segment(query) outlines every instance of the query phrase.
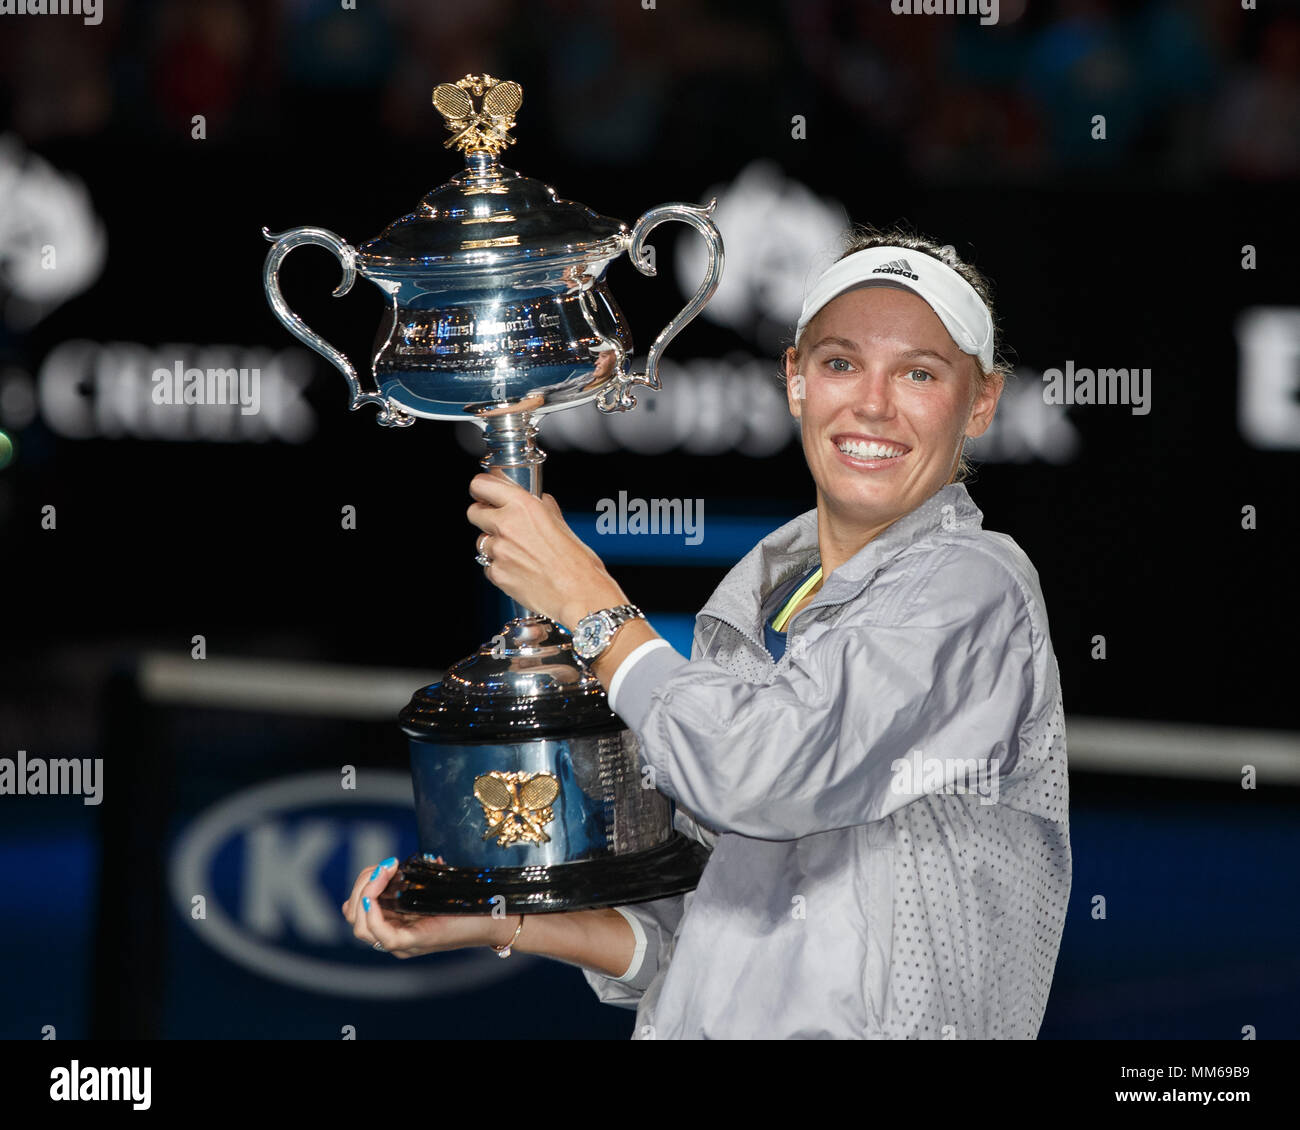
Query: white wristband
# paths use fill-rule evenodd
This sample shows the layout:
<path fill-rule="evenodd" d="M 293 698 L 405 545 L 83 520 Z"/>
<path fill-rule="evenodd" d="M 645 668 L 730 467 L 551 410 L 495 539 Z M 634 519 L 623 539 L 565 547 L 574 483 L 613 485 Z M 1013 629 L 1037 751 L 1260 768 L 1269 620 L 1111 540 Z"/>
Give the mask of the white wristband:
<path fill-rule="evenodd" d="M 638 918 L 621 907 L 614 907 L 630 925 L 633 931 L 635 939 L 635 946 L 634 953 L 628 968 L 623 975 L 613 979 L 623 982 L 628 982 L 634 979 L 639 972 L 644 959 L 644 955 L 647 945 L 647 939 L 643 925 Z"/>
<path fill-rule="evenodd" d="M 661 637 L 657 637 L 636 647 L 620 664 L 611 680 L 607 693 L 608 703 L 611 711 L 618 712 L 615 704 L 617 693 L 625 676 L 642 656 L 660 646 L 671 646 L 667 640 Z"/>

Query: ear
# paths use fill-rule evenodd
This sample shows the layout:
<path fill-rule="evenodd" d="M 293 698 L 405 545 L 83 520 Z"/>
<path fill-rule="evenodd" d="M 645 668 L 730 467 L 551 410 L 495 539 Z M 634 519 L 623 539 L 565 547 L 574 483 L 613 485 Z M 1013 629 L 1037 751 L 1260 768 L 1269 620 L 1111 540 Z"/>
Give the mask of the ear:
<path fill-rule="evenodd" d="M 1005 379 L 1003 373 L 999 372 L 989 381 L 985 392 L 976 394 L 967 428 L 964 434 L 971 439 L 984 435 L 993 420 L 997 405 L 1004 387 Z M 978 366 L 978 361 L 973 360 L 973 365 Z M 971 380 L 975 380 L 974 374 Z"/>
<path fill-rule="evenodd" d="M 798 371 L 797 353 L 794 347 L 788 347 L 784 357 L 784 364 L 786 380 L 787 403 L 792 416 L 796 418 L 801 418 L 802 403 L 805 395 L 804 378 Z"/>

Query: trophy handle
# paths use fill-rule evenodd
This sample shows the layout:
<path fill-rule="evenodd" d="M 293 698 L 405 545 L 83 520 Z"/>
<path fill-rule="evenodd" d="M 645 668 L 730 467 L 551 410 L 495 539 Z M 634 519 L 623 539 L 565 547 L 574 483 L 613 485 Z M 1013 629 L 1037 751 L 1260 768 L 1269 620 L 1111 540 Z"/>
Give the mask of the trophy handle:
<path fill-rule="evenodd" d="M 343 278 L 333 292 L 335 298 L 347 294 L 355 279 L 355 251 L 347 242 L 323 228 L 302 227 L 274 235 L 264 226 L 261 234 L 275 245 L 269 250 L 264 269 L 264 287 L 273 310 L 280 322 L 298 339 L 328 360 L 343 373 L 351 393 L 350 409 L 355 410 L 365 403 L 373 403 L 382 407 L 376 422 L 386 426 L 409 426 L 415 419 L 393 408 L 388 399 L 377 392 L 364 392 L 354 367 L 348 358 L 313 331 L 288 306 L 279 287 L 278 271 L 284 259 L 291 250 L 306 243 L 325 247 L 335 254 L 343 267 Z"/>
<path fill-rule="evenodd" d="M 635 406 L 636 398 L 628 389 L 634 385 L 643 385 L 653 390 L 661 389 L 658 366 L 664 350 L 680 331 L 694 319 L 713 295 L 719 284 L 725 257 L 722 236 L 710 218 L 718 201 L 714 197 L 707 205 L 698 206 L 676 203 L 659 206 L 646 212 L 636 223 L 630 235 L 629 255 L 637 270 L 648 276 L 655 276 L 658 270 L 644 257 L 646 236 L 660 224 L 674 220 L 686 223 L 695 228 L 706 240 L 709 252 L 708 265 L 704 278 L 688 303 L 657 337 L 648 351 L 645 373 L 623 374 L 621 363 L 616 378 L 596 401 L 602 412 L 625 411 Z"/>

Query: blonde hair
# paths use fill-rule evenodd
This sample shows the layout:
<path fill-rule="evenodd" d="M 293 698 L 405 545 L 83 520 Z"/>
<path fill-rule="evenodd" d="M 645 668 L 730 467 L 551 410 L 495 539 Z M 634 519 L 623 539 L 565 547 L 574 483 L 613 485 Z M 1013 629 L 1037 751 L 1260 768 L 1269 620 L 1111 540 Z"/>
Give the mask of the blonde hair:
<path fill-rule="evenodd" d="M 993 303 L 991 282 L 972 265 L 962 260 L 952 245 L 941 245 L 935 240 L 900 225 L 884 229 L 865 224 L 854 224 L 844 235 L 843 250 L 837 259 L 842 259 L 853 253 L 879 246 L 894 246 L 933 257 L 956 271 L 976 292 L 988 308 L 994 327 L 994 363 L 986 372 L 978 357 L 970 356 L 975 368 L 978 395 L 984 394 L 996 383 L 1005 384 L 1013 374 L 1013 368 L 1001 354 L 1001 333 Z M 951 482 L 965 482 L 971 478 L 973 469 L 965 454 L 965 438 Z M 784 369 L 779 377 L 784 384 Z"/>

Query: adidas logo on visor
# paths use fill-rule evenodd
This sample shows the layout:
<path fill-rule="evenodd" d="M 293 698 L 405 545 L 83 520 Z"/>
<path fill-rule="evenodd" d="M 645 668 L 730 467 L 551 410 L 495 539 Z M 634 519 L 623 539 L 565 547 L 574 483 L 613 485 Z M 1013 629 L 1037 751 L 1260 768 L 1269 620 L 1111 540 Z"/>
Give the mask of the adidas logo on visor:
<path fill-rule="evenodd" d="M 873 270 L 872 273 L 884 273 L 898 275 L 917 281 L 920 277 L 914 273 L 910 263 L 904 259 L 896 259 Z"/>

